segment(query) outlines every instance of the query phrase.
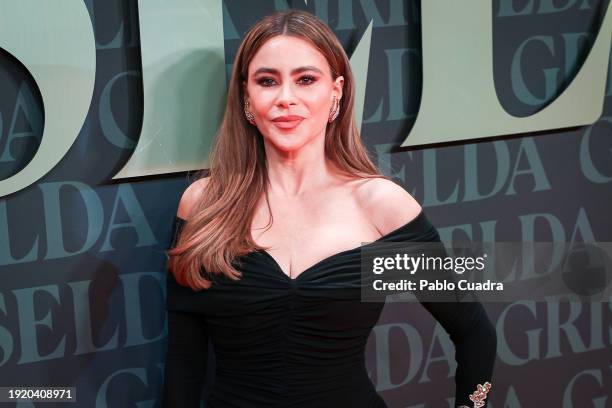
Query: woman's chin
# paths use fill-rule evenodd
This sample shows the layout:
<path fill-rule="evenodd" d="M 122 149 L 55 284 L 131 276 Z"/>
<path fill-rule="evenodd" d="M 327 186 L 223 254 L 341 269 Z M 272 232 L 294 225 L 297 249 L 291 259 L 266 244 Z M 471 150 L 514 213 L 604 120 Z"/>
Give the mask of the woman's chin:
<path fill-rule="evenodd" d="M 272 130 L 269 134 L 270 135 L 266 140 L 275 147 L 279 149 L 292 149 L 300 146 L 304 143 L 304 139 L 301 132 L 297 132 L 293 133 L 289 132 L 280 132 Z"/>
<path fill-rule="evenodd" d="M 271 141 L 272 146 L 276 149 L 280 151 L 286 152 L 295 151 L 302 147 L 303 143 L 301 139 L 297 138 L 291 138 L 287 136 L 279 137 L 274 139 L 276 140 Z"/>
<path fill-rule="evenodd" d="M 297 151 L 301 146 L 300 144 L 292 143 L 285 143 L 281 144 L 276 144 L 275 147 L 278 150 L 286 153 L 288 152 Z"/>

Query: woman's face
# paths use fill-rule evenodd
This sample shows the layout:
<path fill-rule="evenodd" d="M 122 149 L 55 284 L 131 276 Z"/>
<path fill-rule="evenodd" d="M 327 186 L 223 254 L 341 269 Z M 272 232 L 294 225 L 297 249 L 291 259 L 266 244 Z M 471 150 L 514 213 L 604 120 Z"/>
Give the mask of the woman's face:
<path fill-rule="evenodd" d="M 268 40 L 261 46 L 252 59 L 248 67 L 248 78 L 245 84 L 245 98 L 250 104 L 249 109 L 255 118 L 255 123 L 265 139 L 279 150 L 286 151 L 296 150 L 318 137 L 324 137 L 334 95 L 340 101 L 344 79 L 341 75 L 333 81 L 330 67 L 324 55 L 308 42 L 293 36 L 279 35 Z"/>

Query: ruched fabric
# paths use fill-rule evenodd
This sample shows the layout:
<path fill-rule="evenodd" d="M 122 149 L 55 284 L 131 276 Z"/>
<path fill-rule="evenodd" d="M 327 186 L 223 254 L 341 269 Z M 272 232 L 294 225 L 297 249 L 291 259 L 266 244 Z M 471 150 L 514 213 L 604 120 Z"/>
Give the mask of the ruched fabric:
<path fill-rule="evenodd" d="M 236 282 L 215 274 L 216 282 L 211 288 L 196 292 L 177 283 L 170 272 L 167 279 L 168 343 L 164 374 L 163 407 L 183 408 L 200 407 L 205 376 L 209 339 L 215 356 L 215 377 L 206 402 L 206 407 L 217 408 L 284 407 L 307 408 L 382 408 L 388 406 L 375 389 L 367 374 L 364 355 L 367 339 L 384 306 L 384 302 L 361 302 L 361 248 L 357 247 L 330 256 L 309 267 L 294 279 L 286 276 L 272 256 L 264 251 L 253 252 L 239 258 L 243 278 Z M 456 405 L 473 405 L 467 396 L 476 390 L 477 384 L 490 381 L 496 349 L 495 332 L 481 304 L 476 302 L 421 303 L 449 334 L 456 347 Z M 422 211 L 417 217 L 395 230 L 373 242 L 439 242 L 438 233 Z M 185 221 L 176 217 L 174 243 Z"/>

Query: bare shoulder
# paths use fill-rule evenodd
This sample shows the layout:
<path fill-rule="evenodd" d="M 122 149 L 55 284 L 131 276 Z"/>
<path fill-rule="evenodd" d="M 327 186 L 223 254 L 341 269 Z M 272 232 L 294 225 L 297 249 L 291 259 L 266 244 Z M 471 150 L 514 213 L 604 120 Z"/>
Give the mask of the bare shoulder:
<path fill-rule="evenodd" d="M 393 181 L 381 178 L 372 178 L 360 184 L 357 190 L 357 199 L 363 211 L 380 233 L 384 235 L 406 224 L 413 219 L 418 216 L 422 209 L 421 205 L 412 197 L 412 195 L 401 186 Z"/>
<path fill-rule="evenodd" d="M 204 189 L 209 180 L 208 177 L 204 177 L 197 180 L 187 187 L 182 196 L 180 200 L 177 212 L 177 216 L 182 219 L 187 220 L 189 217 L 194 206 L 199 200 Z"/>

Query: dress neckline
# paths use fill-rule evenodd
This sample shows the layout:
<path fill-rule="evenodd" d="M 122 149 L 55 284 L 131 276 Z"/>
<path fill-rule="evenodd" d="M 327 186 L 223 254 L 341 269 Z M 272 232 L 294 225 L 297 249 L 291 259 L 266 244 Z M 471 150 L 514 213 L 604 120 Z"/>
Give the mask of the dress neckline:
<path fill-rule="evenodd" d="M 425 215 L 422 208 L 417 215 L 402 225 L 393 230 L 366 244 L 358 246 L 337 252 L 321 259 L 306 268 L 294 277 L 289 276 L 282 268 L 276 259 L 267 251 L 263 249 L 251 253 L 249 254 L 260 253 L 268 258 L 273 264 L 274 268 L 290 282 L 294 283 L 300 280 L 301 277 L 309 272 L 321 267 L 324 263 L 329 262 L 337 257 L 361 250 L 364 247 L 385 241 L 402 232 L 416 222 Z"/>
<path fill-rule="evenodd" d="M 385 241 L 399 234 L 417 222 L 417 220 L 425 216 L 423 209 L 421 208 L 420 212 L 414 217 L 402 225 L 372 241 L 366 244 L 358 246 L 337 252 L 321 259 L 306 268 L 294 277 L 290 277 L 282 268 L 278 262 L 269 252 L 264 249 L 253 251 L 246 254 L 247 256 L 259 253 L 268 258 L 277 272 L 290 282 L 293 283 L 299 281 L 302 276 L 311 271 L 315 270 L 325 263 L 330 261 L 335 258 L 344 255 L 360 250 L 364 247 Z M 187 221 L 177 216 L 174 217 L 178 219 L 178 221 L 183 223 Z"/>

